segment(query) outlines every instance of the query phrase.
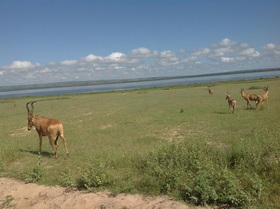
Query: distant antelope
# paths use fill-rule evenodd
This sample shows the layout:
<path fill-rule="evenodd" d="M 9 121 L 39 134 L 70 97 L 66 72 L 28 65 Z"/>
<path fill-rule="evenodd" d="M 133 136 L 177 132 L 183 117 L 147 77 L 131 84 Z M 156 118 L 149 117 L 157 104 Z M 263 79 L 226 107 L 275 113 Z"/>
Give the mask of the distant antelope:
<path fill-rule="evenodd" d="M 243 87 L 241 90 L 241 95 L 247 102 L 247 110 L 250 105 L 250 109 L 251 107 L 250 101 L 255 101 L 256 105 L 256 109 L 258 105 L 260 100 L 260 96 L 259 98 L 257 94 L 255 94 L 245 93 L 245 91 Z"/>
<path fill-rule="evenodd" d="M 42 137 L 44 136 L 48 136 L 50 144 L 53 150 L 56 157 L 57 159 L 58 157 L 58 141 L 59 135 L 63 141 L 66 154 L 68 157 L 68 151 L 65 138 L 64 139 L 63 127 L 62 123 L 59 121 L 55 119 L 51 119 L 43 117 L 38 117 L 33 115 L 33 113 L 34 109 L 33 104 L 37 101 L 27 102 L 26 105 L 28 116 L 28 127 L 27 125 L 28 132 L 34 126 L 38 134 L 39 138 L 39 154 L 41 154 L 42 144 Z M 31 111 L 29 108 L 29 104 L 31 104 Z"/>
<path fill-rule="evenodd" d="M 226 96 L 226 98 L 225 98 L 228 102 L 229 108 L 232 113 L 234 113 L 234 110 L 237 102 L 235 102 L 237 101 L 232 98 L 231 97 L 229 93 L 227 93 Z"/>
<path fill-rule="evenodd" d="M 208 91 L 209 95 L 212 95 L 214 91 L 212 91 L 214 90 L 209 87 L 211 86 L 208 86 Z"/>
<path fill-rule="evenodd" d="M 263 103 L 265 100 L 266 102 L 266 106 L 268 103 L 268 95 L 269 97 L 268 92 L 268 86 L 264 87 L 263 90 L 266 91 L 262 94 L 257 95 L 258 97 L 258 103 L 264 104 Z"/>

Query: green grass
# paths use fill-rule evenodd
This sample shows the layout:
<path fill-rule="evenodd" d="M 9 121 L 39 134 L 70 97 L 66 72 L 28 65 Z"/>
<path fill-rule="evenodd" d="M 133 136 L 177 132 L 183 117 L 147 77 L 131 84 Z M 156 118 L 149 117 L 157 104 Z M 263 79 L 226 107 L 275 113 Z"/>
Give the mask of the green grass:
<path fill-rule="evenodd" d="M 0 175 L 42 184 L 71 186 L 92 191 L 108 189 L 114 194 L 122 192 L 149 194 L 154 195 L 167 194 L 193 204 L 211 204 L 215 205 L 226 204 L 236 208 L 254 205 L 258 208 L 279 208 L 280 202 L 280 140 L 279 122 L 280 116 L 280 78 L 245 81 L 210 83 L 215 94 L 208 96 L 208 84 L 202 84 L 127 91 L 73 95 L 0 99 Z M 31 100 L 38 100 L 35 104 L 35 115 L 59 119 L 63 122 L 70 156 L 68 160 L 65 154 L 62 144 L 59 140 L 59 159 L 54 158 L 48 139 L 44 138 L 42 157 L 38 156 L 39 139 L 35 130 L 27 131 L 27 115 L 25 104 Z M 269 85 L 269 104 L 257 109 L 246 109 L 246 101 L 240 96 L 240 89 L 244 87 L 246 92 L 263 93 L 262 87 Z M 234 114 L 230 114 L 225 96 L 228 91 L 237 102 L 237 107 Z"/>

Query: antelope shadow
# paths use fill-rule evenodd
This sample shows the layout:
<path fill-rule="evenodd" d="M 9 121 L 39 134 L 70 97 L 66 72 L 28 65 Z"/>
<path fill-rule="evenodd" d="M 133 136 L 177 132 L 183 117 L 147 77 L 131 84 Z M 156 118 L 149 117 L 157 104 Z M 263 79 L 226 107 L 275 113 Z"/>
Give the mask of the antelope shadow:
<path fill-rule="evenodd" d="M 20 148 L 20 152 L 30 153 L 34 155 L 40 156 L 41 155 L 41 156 L 46 157 L 50 157 L 48 158 L 55 157 L 55 154 L 51 153 L 53 152 L 42 151 L 41 154 L 38 153 L 38 151 L 31 150 L 21 149 Z"/>

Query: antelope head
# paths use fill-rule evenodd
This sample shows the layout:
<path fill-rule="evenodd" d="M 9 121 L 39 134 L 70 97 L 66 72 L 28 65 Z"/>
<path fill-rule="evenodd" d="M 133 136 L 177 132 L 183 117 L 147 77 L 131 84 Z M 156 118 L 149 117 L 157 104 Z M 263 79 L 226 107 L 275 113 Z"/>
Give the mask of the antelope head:
<path fill-rule="evenodd" d="M 231 98 L 229 91 L 226 95 L 226 99 L 225 97 L 226 101 L 228 99 L 230 99 L 230 96 Z"/>
<path fill-rule="evenodd" d="M 34 124 L 33 125 L 33 120 L 34 116 L 33 115 L 34 108 L 33 104 L 37 101 L 34 101 L 26 103 L 27 112 L 28 118 L 28 123 L 27 127 L 28 131 L 31 130 L 31 129 Z M 31 104 L 31 109 L 30 111 L 29 104 Z"/>

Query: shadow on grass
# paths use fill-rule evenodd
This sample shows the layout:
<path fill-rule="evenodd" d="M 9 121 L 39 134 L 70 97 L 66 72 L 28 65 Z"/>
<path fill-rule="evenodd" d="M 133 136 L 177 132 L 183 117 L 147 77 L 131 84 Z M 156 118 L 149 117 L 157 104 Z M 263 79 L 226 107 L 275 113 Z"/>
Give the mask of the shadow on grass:
<path fill-rule="evenodd" d="M 225 112 L 219 111 L 215 111 L 212 113 L 219 114 L 229 114 L 231 112 Z"/>
<path fill-rule="evenodd" d="M 249 111 L 252 110 L 257 110 L 257 108 L 255 107 L 251 107 L 250 108 L 246 108 L 244 109 Z"/>
<path fill-rule="evenodd" d="M 42 151 L 41 154 L 42 157 L 47 157 L 52 158 L 50 157 L 54 157 L 56 156 L 52 153 L 44 151 Z M 22 152 L 31 153 L 31 154 L 39 156 L 39 155 L 38 151 L 27 150 L 21 149 L 20 148 L 20 152 Z"/>

